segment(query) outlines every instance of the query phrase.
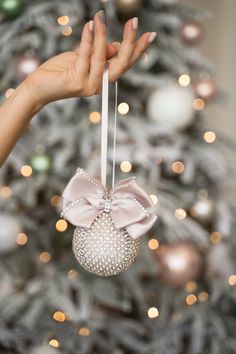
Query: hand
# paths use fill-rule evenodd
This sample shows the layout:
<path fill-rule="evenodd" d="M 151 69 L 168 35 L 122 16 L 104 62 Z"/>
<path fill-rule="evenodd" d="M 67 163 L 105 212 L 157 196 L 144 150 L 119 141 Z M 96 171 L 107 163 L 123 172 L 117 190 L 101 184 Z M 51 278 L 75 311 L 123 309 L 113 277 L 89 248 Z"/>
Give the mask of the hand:
<path fill-rule="evenodd" d="M 36 106 L 41 107 L 52 101 L 58 100 L 71 97 L 88 96 L 101 93 L 102 81 L 102 76 L 107 64 L 109 65 L 109 79 L 111 82 L 115 81 L 131 67 L 141 56 L 156 36 L 155 32 L 149 32 L 145 33 L 136 41 L 136 35 L 138 24 L 138 18 L 128 20 L 125 25 L 122 44 L 118 47 L 111 44 L 107 44 L 105 17 L 104 11 L 100 10 L 94 17 L 94 21 L 90 21 L 85 24 L 83 31 L 80 45 L 78 49 L 60 54 L 48 60 L 37 68 L 34 72 L 27 77 L 24 83 L 28 91 Z"/>

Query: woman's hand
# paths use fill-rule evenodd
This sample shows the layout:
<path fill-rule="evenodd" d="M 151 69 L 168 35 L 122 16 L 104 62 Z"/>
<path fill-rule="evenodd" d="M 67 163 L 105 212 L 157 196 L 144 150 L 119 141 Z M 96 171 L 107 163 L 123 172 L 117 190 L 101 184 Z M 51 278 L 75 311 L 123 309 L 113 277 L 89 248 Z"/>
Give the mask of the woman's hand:
<path fill-rule="evenodd" d="M 102 81 L 102 76 L 108 62 L 109 64 L 109 78 L 111 82 L 116 80 L 132 66 L 141 56 L 156 36 L 156 32 L 149 32 L 145 33 L 136 41 L 136 34 L 138 26 L 138 19 L 134 18 L 127 21 L 124 29 L 123 40 L 119 48 L 111 44 L 107 44 L 105 17 L 104 11 L 100 10 L 94 17 L 94 21 L 89 21 L 84 27 L 80 45 L 78 49 L 60 54 L 50 59 L 41 65 L 31 74 L 25 79 L 24 84 L 30 96 L 38 110 L 48 103 L 53 101 L 71 97 L 88 96 L 101 93 Z"/>

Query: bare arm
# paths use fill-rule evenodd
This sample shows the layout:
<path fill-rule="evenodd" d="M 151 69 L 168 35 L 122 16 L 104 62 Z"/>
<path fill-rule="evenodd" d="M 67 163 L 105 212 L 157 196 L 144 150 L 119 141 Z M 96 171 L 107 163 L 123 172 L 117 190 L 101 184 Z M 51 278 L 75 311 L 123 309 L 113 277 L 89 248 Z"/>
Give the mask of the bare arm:
<path fill-rule="evenodd" d="M 102 76 L 108 59 L 109 61 L 109 78 L 111 82 L 116 80 L 132 66 L 142 55 L 155 37 L 155 33 L 145 32 L 137 41 L 136 39 L 138 20 L 135 18 L 127 21 L 124 29 L 123 40 L 118 50 L 110 44 L 107 44 L 105 19 L 103 11 L 99 11 L 94 17 L 94 21 L 89 21 L 84 27 L 80 44 L 78 50 L 62 53 L 48 60 L 40 66 L 22 82 L 0 108 L 0 166 L 2 165 L 11 151 L 27 125 L 33 116 L 44 106 L 48 103 L 57 100 L 72 97 L 92 96 L 101 92 L 102 82 Z"/>

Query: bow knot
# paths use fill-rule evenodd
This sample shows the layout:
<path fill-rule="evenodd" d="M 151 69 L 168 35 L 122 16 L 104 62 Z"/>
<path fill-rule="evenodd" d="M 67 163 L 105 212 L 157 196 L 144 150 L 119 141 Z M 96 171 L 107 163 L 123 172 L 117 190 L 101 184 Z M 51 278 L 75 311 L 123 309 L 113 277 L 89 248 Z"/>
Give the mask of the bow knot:
<path fill-rule="evenodd" d="M 79 168 L 66 187 L 63 193 L 63 211 L 60 215 L 76 226 L 89 228 L 96 217 L 103 212 L 110 213 L 113 223 L 117 229 L 125 227 L 127 231 L 133 239 L 138 238 L 152 227 L 158 217 L 149 210 L 153 205 L 151 198 L 148 195 L 135 181 L 135 177 L 131 177 L 120 181 L 108 192 L 101 182 L 90 176 L 83 170 Z"/>

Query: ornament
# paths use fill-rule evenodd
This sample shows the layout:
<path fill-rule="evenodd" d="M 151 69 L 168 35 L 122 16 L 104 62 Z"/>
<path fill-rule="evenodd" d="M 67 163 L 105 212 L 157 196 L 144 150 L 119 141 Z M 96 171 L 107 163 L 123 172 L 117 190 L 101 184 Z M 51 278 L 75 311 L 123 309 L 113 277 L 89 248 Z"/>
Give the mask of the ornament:
<path fill-rule="evenodd" d="M 32 352 L 30 353 L 33 354 L 59 354 L 59 352 L 55 349 L 51 347 L 48 345 L 43 345 L 45 346 L 41 346 L 34 348 Z"/>
<path fill-rule="evenodd" d="M 197 97 L 201 98 L 206 101 L 207 101 L 215 97 L 217 93 L 217 87 L 215 83 L 215 82 L 210 79 L 204 79 L 206 80 L 201 80 L 197 81 L 194 87 L 196 94 Z"/>
<path fill-rule="evenodd" d="M 102 92 L 101 148 L 101 182 L 88 174 L 83 169 L 78 168 L 75 174 L 69 182 L 63 193 L 63 211 L 61 216 L 77 227 L 75 228 L 73 239 L 73 249 L 75 256 L 81 265 L 88 271 L 101 276 L 109 276 L 118 274 L 126 269 L 133 263 L 137 256 L 139 248 L 139 237 L 148 231 L 153 225 L 158 217 L 152 211 L 154 205 L 150 197 L 136 182 L 135 177 L 131 177 L 121 180 L 115 184 L 115 169 L 116 161 L 115 156 L 117 120 L 117 105 L 116 107 L 114 121 L 114 129 L 112 179 L 112 187 L 108 189 L 106 181 L 107 175 L 108 128 L 109 124 L 108 117 L 109 95 L 109 73 L 107 67 L 103 73 Z M 117 102 L 118 92 L 116 84 L 115 97 L 115 102 Z"/>
<path fill-rule="evenodd" d="M 164 128 L 173 130 L 186 128 L 188 126 L 192 123 L 194 115 L 193 103 L 194 97 L 192 90 L 188 87 L 182 87 L 176 84 L 171 84 L 160 88 L 153 92 L 150 96 L 147 103 L 147 114 L 151 120 L 157 123 Z"/>
<path fill-rule="evenodd" d="M 133 16 L 138 13 L 142 5 L 143 0 L 116 0 L 116 7 L 119 14 L 126 16 Z"/>
<path fill-rule="evenodd" d="M 17 237 L 18 235 L 21 231 L 21 226 L 19 222 L 16 218 L 11 216 L 7 214 L 1 214 L 0 217 L 0 254 L 7 252 L 13 251 L 17 246 Z"/>
<path fill-rule="evenodd" d="M 194 45 L 192 46 L 199 44 L 202 40 L 204 36 L 204 31 L 203 26 L 199 22 L 192 20 L 190 21 L 188 21 L 183 24 L 180 30 L 180 35 L 183 42 L 184 43 L 187 45 Z"/>
<path fill-rule="evenodd" d="M 26 55 L 19 59 L 17 66 L 17 70 L 18 74 L 20 80 L 24 80 L 27 76 L 37 69 L 37 68 L 40 64 L 40 63 L 39 59 L 35 56 L 31 55 Z"/>
<path fill-rule="evenodd" d="M 204 224 L 209 223 L 211 222 L 214 214 L 215 208 L 214 204 L 212 200 L 208 198 L 201 198 L 191 207 L 190 211 L 190 215 L 199 222 Z"/>
<path fill-rule="evenodd" d="M 23 4 L 22 0 L 0 0 L 0 11 L 5 14 L 5 16 L 10 18 L 14 18 L 20 15 L 23 9 Z"/>
<path fill-rule="evenodd" d="M 172 244 L 159 247 L 155 253 L 160 267 L 160 271 L 159 275 L 161 280 L 166 284 L 174 288 L 177 287 L 183 287 L 187 282 L 191 281 L 196 280 L 200 273 L 202 265 L 202 258 L 199 251 L 192 244 L 186 243 L 179 243 L 177 244 Z"/>
<path fill-rule="evenodd" d="M 45 153 L 41 152 L 43 153 L 35 153 L 31 158 L 30 163 L 34 171 L 38 172 L 39 173 L 44 173 L 49 171 L 51 167 L 51 160 L 50 156 Z"/>
<path fill-rule="evenodd" d="M 120 181 L 108 192 L 106 188 L 97 180 L 89 175 L 82 169 L 78 168 L 77 172 L 72 178 L 63 193 L 63 211 L 61 215 L 76 226 L 73 239 L 73 249 L 75 256 L 81 265 L 87 270 L 101 276 L 106 276 L 115 275 L 127 269 L 133 262 L 138 254 L 139 244 L 139 237 L 150 229 L 158 217 L 147 210 L 154 205 L 150 198 L 135 181 L 135 177 L 131 177 Z"/>

